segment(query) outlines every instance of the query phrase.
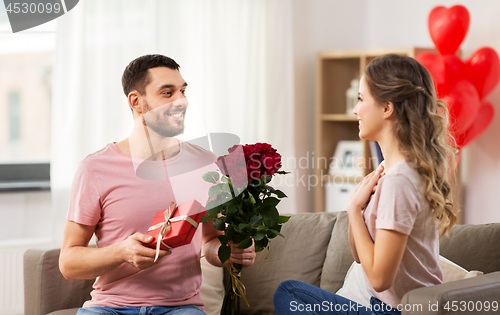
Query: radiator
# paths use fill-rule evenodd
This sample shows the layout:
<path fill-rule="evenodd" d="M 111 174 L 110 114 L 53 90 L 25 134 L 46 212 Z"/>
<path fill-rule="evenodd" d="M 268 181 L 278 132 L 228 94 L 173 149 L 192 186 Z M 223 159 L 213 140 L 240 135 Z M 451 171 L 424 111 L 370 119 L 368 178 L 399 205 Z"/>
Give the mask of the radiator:
<path fill-rule="evenodd" d="M 23 258 L 24 252 L 30 248 L 51 244 L 50 239 L 38 239 L 24 239 L 18 240 L 0 241 L 0 315 L 19 315 L 24 314 L 24 294 L 23 271 Z"/>

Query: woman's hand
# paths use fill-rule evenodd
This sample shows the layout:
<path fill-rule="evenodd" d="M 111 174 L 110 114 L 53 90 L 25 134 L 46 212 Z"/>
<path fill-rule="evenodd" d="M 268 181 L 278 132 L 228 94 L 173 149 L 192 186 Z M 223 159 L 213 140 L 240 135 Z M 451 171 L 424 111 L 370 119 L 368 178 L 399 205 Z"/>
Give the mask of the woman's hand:
<path fill-rule="evenodd" d="M 377 169 L 366 176 L 359 184 L 350 200 L 348 211 L 349 213 L 349 209 L 357 209 L 358 211 L 364 209 L 376 190 L 379 180 L 383 175 L 384 166 L 380 165 Z"/>

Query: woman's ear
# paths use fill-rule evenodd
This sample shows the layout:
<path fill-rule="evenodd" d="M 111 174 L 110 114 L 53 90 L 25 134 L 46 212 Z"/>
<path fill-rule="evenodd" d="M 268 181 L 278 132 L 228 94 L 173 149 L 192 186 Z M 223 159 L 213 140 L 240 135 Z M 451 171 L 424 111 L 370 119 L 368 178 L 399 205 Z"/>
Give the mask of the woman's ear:
<path fill-rule="evenodd" d="M 384 104 L 383 113 L 383 117 L 386 119 L 390 118 L 393 115 L 394 111 L 394 104 L 391 102 L 387 102 Z"/>

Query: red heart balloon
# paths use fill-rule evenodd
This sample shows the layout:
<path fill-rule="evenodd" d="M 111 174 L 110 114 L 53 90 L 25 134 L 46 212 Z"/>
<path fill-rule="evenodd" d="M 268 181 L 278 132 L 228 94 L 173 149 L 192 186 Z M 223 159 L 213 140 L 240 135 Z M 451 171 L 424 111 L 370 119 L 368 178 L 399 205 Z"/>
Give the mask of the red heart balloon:
<path fill-rule="evenodd" d="M 493 119 L 495 111 L 491 103 L 484 101 L 478 111 L 477 116 L 474 122 L 470 128 L 466 132 L 459 134 L 456 138 L 456 142 L 459 148 L 465 146 L 474 140 L 482 134 L 488 127 L 491 123 Z"/>
<path fill-rule="evenodd" d="M 430 52 L 426 52 L 424 53 L 420 53 L 414 58 L 421 63 L 425 67 L 432 77 L 433 81 L 436 91 L 439 91 L 440 87 L 445 83 L 445 64 L 442 56 L 438 54 Z"/>
<path fill-rule="evenodd" d="M 482 99 L 492 91 L 498 83 L 500 79 L 500 60 L 498 54 L 494 49 L 487 47 L 482 47 L 472 54 L 466 63 L 466 77 L 473 83 L 477 90 L 480 98 Z"/>
<path fill-rule="evenodd" d="M 466 35 L 469 27 L 470 18 L 468 10 L 463 5 L 456 5 L 448 8 L 441 6 L 436 7 L 430 12 L 428 20 L 428 26 L 431 37 L 437 49 L 442 55 L 451 54 L 455 54 Z"/>
<path fill-rule="evenodd" d="M 444 99 L 447 105 L 450 116 L 450 124 L 449 129 L 451 133 L 455 138 L 460 134 L 466 131 L 473 123 L 475 119 L 481 103 L 476 89 L 470 81 L 466 80 L 462 80 L 457 82 L 448 95 Z"/>
<path fill-rule="evenodd" d="M 445 67 L 445 79 L 443 84 L 438 87 L 439 91 L 439 95 L 444 95 L 448 94 L 458 81 L 465 79 L 465 64 L 458 56 L 454 55 L 444 55 L 443 59 Z"/>

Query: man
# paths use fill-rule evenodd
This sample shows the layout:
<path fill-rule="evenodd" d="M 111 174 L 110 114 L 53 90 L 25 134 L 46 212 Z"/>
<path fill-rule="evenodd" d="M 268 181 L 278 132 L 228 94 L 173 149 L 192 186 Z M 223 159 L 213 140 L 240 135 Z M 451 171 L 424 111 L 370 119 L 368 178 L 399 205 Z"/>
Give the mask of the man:
<path fill-rule="evenodd" d="M 156 250 L 143 245 L 153 241 L 152 237 L 145 234 L 156 212 L 167 209 L 171 201 L 181 204 L 195 199 L 205 206 L 208 196 L 209 183 L 202 181 L 201 174 L 215 168 L 212 153 L 173 137 L 183 132 L 185 116 L 188 104 L 185 94 L 187 85 L 179 71 L 179 66 L 173 59 L 160 55 L 147 55 L 138 58 L 130 63 L 125 70 L 122 79 L 123 88 L 134 117 L 134 129 L 128 138 L 117 143 L 110 143 L 102 149 L 86 157 L 80 164 L 73 183 L 60 258 L 60 270 L 67 279 L 91 279 L 97 277 L 91 299 L 85 303 L 78 314 L 204 314 L 202 310 L 203 304 L 199 292 L 201 273 L 199 258 L 202 245 L 207 259 L 213 265 L 222 266 L 216 254 L 220 243 L 217 237 L 220 233 L 209 222 L 198 229 L 191 243 L 168 251 L 160 250 L 160 259 L 154 262 Z M 247 266 L 253 264 L 255 257 L 254 248 L 238 249 L 233 243 L 230 261 Z M 96 235 L 97 248 L 87 247 L 92 235 Z"/>

